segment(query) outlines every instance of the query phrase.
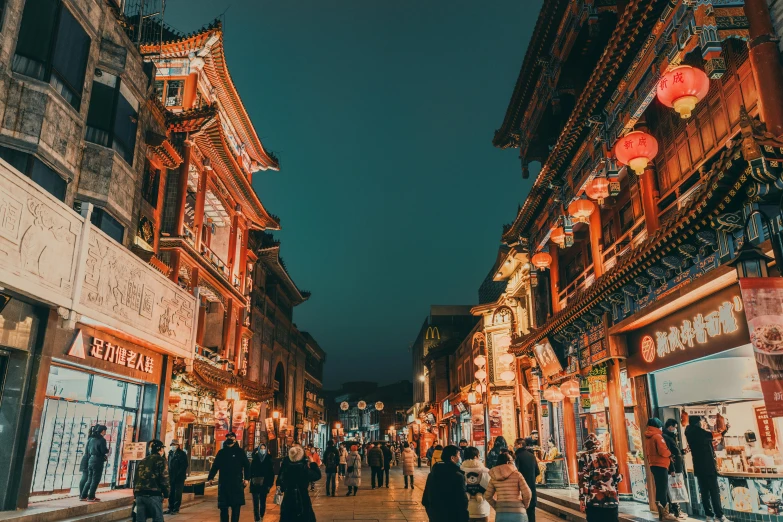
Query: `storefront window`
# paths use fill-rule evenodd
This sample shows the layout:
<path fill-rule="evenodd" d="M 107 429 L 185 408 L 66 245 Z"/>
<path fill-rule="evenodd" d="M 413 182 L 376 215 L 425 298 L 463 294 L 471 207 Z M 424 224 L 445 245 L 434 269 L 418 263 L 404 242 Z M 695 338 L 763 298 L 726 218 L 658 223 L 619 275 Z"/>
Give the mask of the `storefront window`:
<path fill-rule="evenodd" d="M 137 408 L 139 403 L 139 399 L 141 394 L 141 386 L 129 383 L 127 386 L 127 390 L 125 400 L 125 406 L 131 408 Z"/>
<path fill-rule="evenodd" d="M 55 366 L 52 366 L 50 370 L 47 391 L 48 396 L 73 400 L 78 400 L 83 401 L 87 400 L 89 385 L 89 375 L 83 372 Z"/>
<path fill-rule="evenodd" d="M 108 405 L 118 406 L 122 406 L 126 387 L 126 383 L 96 375 L 93 378 L 91 397 L 92 402 Z"/>

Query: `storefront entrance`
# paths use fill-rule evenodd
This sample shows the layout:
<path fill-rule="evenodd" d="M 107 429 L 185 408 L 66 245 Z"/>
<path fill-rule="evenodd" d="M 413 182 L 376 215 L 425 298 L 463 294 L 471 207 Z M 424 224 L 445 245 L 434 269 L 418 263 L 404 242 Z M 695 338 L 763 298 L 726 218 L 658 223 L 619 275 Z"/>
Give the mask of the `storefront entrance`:
<path fill-rule="evenodd" d="M 70 368 L 53 365 L 50 369 L 41 423 L 41 443 L 38 447 L 31 491 L 31 495 L 50 495 L 55 494 L 78 495 L 78 485 L 81 478 L 80 463 L 86 447 L 90 428 L 98 423 L 107 426 L 106 440 L 109 450 L 108 460 L 104 468 L 101 487 L 122 487 L 128 484 L 128 461 L 122 461 L 120 449 L 124 441 L 134 439 L 143 387 L 142 385 Z"/>
<path fill-rule="evenodd" d="M 189 473 L 191 474 L 208 472 L 214 459 L 215 451 L 215 427 L 206 425 L 190 425 L 188 431 L 188 449 L 191 457 Z"/>

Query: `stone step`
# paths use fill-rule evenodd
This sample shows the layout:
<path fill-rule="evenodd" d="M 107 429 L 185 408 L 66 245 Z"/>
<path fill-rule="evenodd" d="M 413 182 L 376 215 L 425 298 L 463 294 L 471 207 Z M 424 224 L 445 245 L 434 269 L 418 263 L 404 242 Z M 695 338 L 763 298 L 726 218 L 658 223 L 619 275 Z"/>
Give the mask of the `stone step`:
<path fill-rule="evenodd" d="M 130 510 L 133 500 L 131 495 L 109 499 L 98 502 L 79 502 L 63 507 L 53 506 L 47 502 L 32 505 L 26 509 L 15 512 L 3 512 L 0 516 L 0 521 L 5 522 L 53 522 L 72 519 L 119 510 Z"/>

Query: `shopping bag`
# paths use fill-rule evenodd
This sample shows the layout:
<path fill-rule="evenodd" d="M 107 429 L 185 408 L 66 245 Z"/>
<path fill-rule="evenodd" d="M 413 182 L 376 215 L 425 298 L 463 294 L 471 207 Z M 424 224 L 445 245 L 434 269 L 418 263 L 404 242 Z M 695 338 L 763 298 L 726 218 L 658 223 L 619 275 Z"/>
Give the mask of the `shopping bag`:
<path fill-rule="evenodd" d="M 670 500 L 675 503 L 685 502 L 689 502 L 689 496 L 686 484 L 684 479 L 684 475 L 680 473 L 672 475 L 669 475 L 669 481 L 668 485 Z"/>
<path fill-rule="evenodd" d="M 281 505 L 283 501 L 283 493 L 279 487 L 278 487 L 274 496 L 274 503 L 277 505 Z"/>

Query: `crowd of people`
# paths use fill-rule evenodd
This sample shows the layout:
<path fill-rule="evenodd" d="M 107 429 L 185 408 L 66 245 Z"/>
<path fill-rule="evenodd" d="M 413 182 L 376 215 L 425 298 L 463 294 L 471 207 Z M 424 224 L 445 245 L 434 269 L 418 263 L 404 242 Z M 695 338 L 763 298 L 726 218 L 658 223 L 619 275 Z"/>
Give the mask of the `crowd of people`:
<path fill-rule="evenodd" d="M 405 490 L 414 487 L 414 469 L 422 463 L 413 443 L 378 442 L 364 445 L 330 440 L 322 453 L 311 445 L 304 447 L 295 443 L 279 464 L 279 470 L 263 442 L 254 448 L 249 459 L 234 433 L 228 433 L 209 470 L 208 481 L 218 477 L 217 503 L 221 522 L 238 522 L 248 486 L 252 497 L 254 521 L 262 521 L 269 493 L 275 487 L 275 502 L 280 505 L 280 522 L 314 522 L 315 518 L 309 494 L 322 477 L 321 466 L 326 476 L 325 496 L 336 497 L 338 481 L 346 488 L 345 496 L 356 496 L 362 483 L 362 466 L 369 466 L 371 489 L 390 487 L 390 471 L 393 466 L 401 466 Z M 483 463 L 480 451 L 463 440 L 456 446 L 435 444 L 424 454 L 430 469 L 424 489 L 422 503 L 431 522 L 487 522 L 494 508 L 496 522 L 536 522 L 536 482 L 541 470 L 533 449 L 538 443 L 533 439 L 517 439 L 511 449 L 499 435 Z M 690 416 L 684 433 L 688 444 L 684 450 L 677 436 L 677 420 L 650 418 L 645 431 L 645 454 L 654 480 L 650 486 L 660 520 L 675 521 L 687 517 L 681 507 L 682 498 L 672 498 L 672 486 L 684 473 L 684 455 L 690 452 L 704 510 L 708 521 L 729 522 L 721 508 L 713 436 L 700 416 Z M 178 514 L 190 459 L 177 440 L 172 440 L 167 458 L 163 441 L 151 440 L 146 458 L 137 463 L 134 476 L 135 520 L 161 522 L 165 514 Z M 614 454 L 602 450 L 597 436 L 590 434 L 584 442 L 584 450 L 577 455 L 580 507 L 589 522 L 610 522 L 619 520 L 619 499 L 617 484 L 623 480 Z M 92 427 L 81 464 L 80 501 L 97 502 L 95 494 L 108 454 L 104 425 Z M 168 510 L 164 513 L 163 501 L 168 498 Z"/>

